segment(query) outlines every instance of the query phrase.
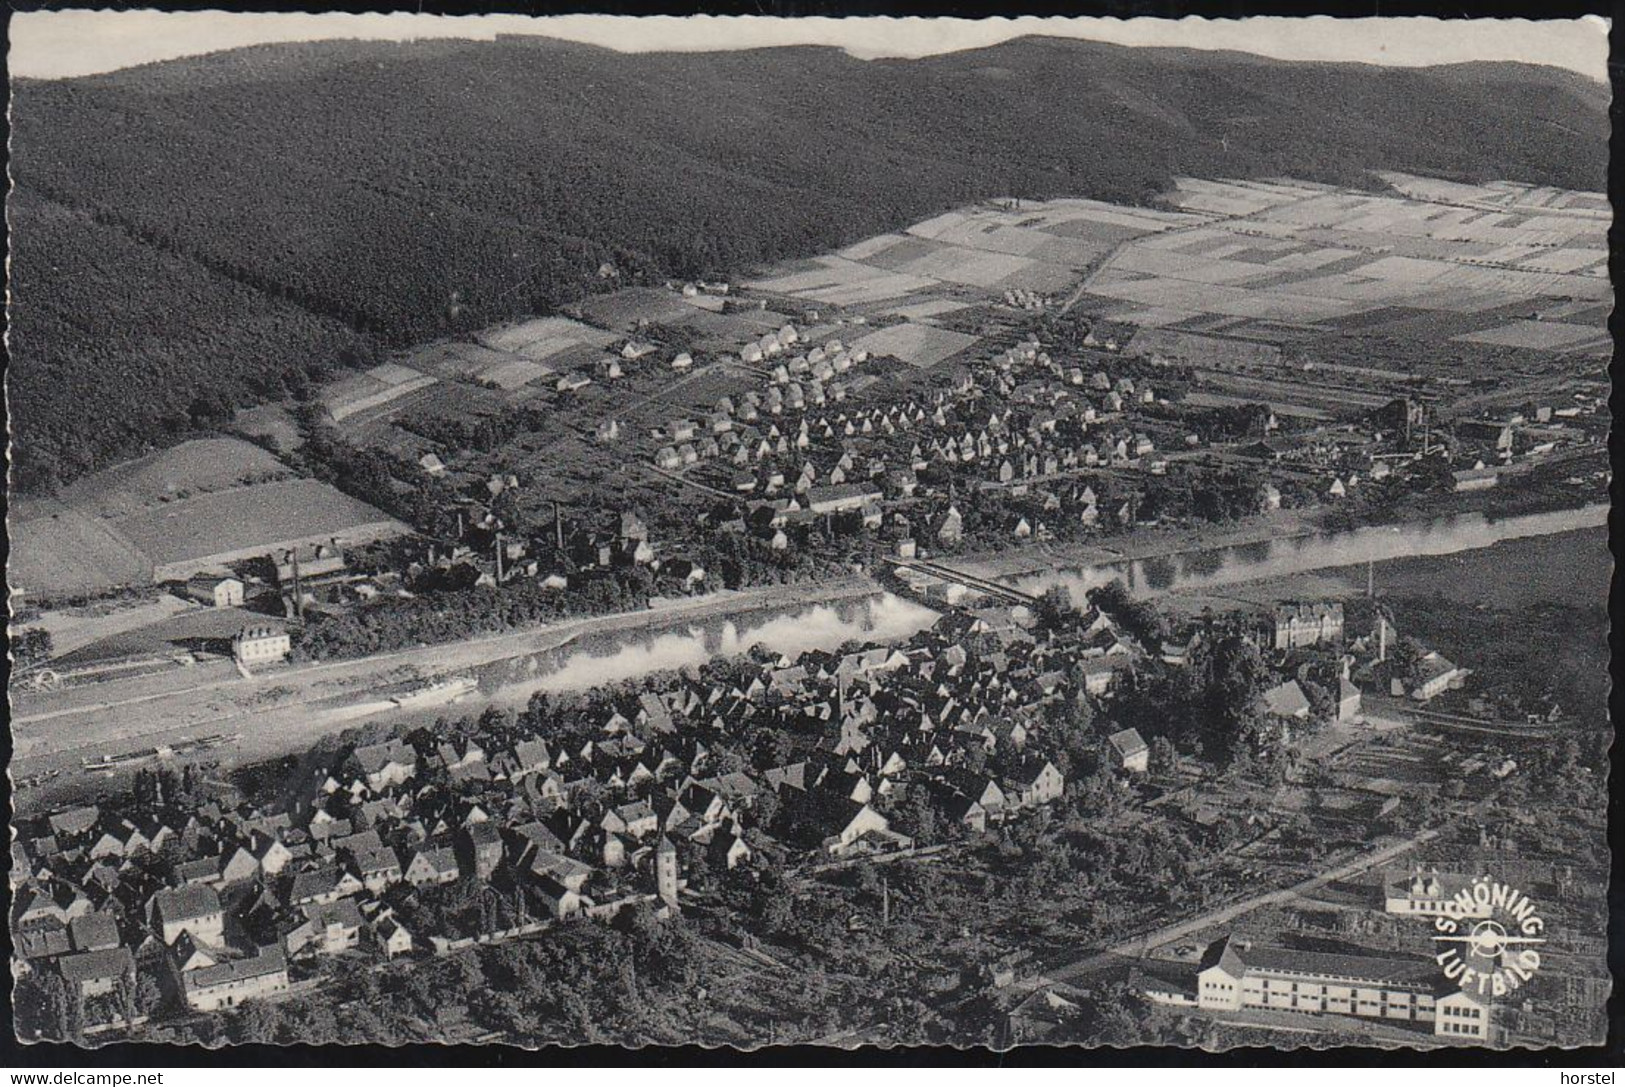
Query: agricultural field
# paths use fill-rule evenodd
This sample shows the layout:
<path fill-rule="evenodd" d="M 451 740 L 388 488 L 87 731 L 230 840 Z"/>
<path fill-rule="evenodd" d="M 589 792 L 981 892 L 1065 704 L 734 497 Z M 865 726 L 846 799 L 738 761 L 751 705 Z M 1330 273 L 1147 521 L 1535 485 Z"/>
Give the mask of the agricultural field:
<path fill-rule="evenodd" d="M 889 312 L 911 319 L 948 312 L 980 299 L 1019 289 L 1047 295 L 1062 292 L 1076 284 L 1083 271 L 1109 255 L 1122 241 L 1201 220 L 1198 216 L 1119 207 L 1094 201 L 1065 199 L 1036 203 L 992 202 L 939 215 L 898 233 L 872 237 L 834 254 L 783 266 L 745 283 L 747 287 L 767 293 L 787 295 L 803 302 L 862 307 L 890 303 Z"/>
<path fill-rule="evenodd" d="M 917 367 L 935 366 L 950 357 L 975 345 L 979 338 L 968 334 L 937 328 L 924 324 L 906 322 L 868 333 L 856 340 L 853 346 L 876 356 L 892 356 Z"/>
<path fill-rule="evenodd" d="M 146 583 L 152 581 L 153 565 L 134 544 L 117 533 L 105 520 L 56 498 L 15 499 L 7 520 L 11 548 L 7 563 L 8 583 L 14 593 L 53 595 L 89 594 L 121 585 Z"/>
<path fill-rule="evenodd" d="M 1473 187 L 1386 173 L 1390 193 L 1374 194 L 1303 183 L 1221 182 L 1181 179 L 1165 201 L 1196 220 L 1183 227 L 1125 241 L 1087 280 L 1078 305 L 1100 318 L 1140 326 L 1206 332 L 1270 342 L 1283 341 L 1269 322 L 1329 332 L 1345 331 L 1601 356 L 1611 349 L 1606 333 L 1608 210 L 1599 195 L 1505 183 Z"/>
<path fill-rule="evenodd" d="M 337 422 L 381 406 L 435 383 L 435 378 L 396 363 L 388 363 L 329 384 L 323 392 L 323 402 L 333 420 Z"/>
<path fill-rule="evenodd" d="M 11 552 L 7 569 L 14 589 L 44 597 L 85 594 L 184 575 L 176 566 L 207 565 L 210 556 L 263 554 L 286 540 L 388 535 L 401 528 L 380 512 L 315 480 L 299 479 L 264 449 L 237 439 L 197 440 L 81 479 L 54 498 L 19 499 L 10 513 Z"/>
<path fill-rule="evenodd" d="M 289 470 L 264 449 L 238 439 L 195 440 L 85 477 L 52 498 L 16 498 L 8 522 L 12 547 L 7 571 L 14 590 L 49 595 L 91 593 L 122 585 L 150 583 L 155 559 L 120 527 L 121 521 L 205 495 L 290 478 Z"/>
<path fill-rule="evenodd" d="M 403 529 L 379 511 L 316 480 L 296 479 L 259 484 L 211 493 L 115 519 L 111 525 L 153 563 L 161 580 L 169 572 L 182 577 L 179 567 L 205 568 L 263 553 L 295 541 L 320 540 L 330 537 L 353 540 L 391 535 Z"/>
<path fill-rule="evenodd" d="M 60 496 L 63 503 L 83 512 L 106 518 L 115 518 L 185 498 L 239 486 L 290 477 L 292 473 L 270 453 L 250 443 L 228 438 L 188 441 L 165 451 L 113 467 L 66 488 Z"/>

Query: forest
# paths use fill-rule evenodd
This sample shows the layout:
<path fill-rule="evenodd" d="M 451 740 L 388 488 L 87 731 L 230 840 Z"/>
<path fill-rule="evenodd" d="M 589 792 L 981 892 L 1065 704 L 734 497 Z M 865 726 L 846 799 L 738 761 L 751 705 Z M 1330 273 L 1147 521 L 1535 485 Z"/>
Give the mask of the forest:
<path fill-rule="evenodd" d="M 1280 63 L 1256 58 L 1033 39 L 921 60 L 863 61 L 831 49 L 628 55 L 544 40 L 504 39 L 494 43 L 327 43 L 263 46 L 72 80 L 15 82 L 13 160 L 12 381 L 20 488 L 44 491 L 119 458 L 179 440 L 224 408 L 262 401 L 330 366 L 519 314 L 545 312 L 601 286 L 600 265 L 611 264 L 618 282 L 737 273 L 758 263 L 817 253 L 983 197 L 1081 195 L 1127 202 L 1149 201 L 1175 176 L 1294 176 L 1361 185 L 1374 168 L 1600 189 L 1606 153 L 1604 90 L 1575 75 L 1524 66 L 1473 65 L 1430 71 Z"/>

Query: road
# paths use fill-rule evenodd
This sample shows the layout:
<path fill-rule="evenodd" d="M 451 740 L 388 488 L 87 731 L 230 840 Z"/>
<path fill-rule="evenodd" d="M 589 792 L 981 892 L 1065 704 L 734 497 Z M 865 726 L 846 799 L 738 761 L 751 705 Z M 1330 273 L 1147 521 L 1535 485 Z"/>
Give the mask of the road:
<path fill-rule="evenodd" d="M 1112 947 L 1045 971 L 1018 984 L 1028 991 L 1058 982 L 1073 982 L 1127 959 L 1140 959 L 1155 949 L 1265 907 L 1294 901 L 1330 883 L 1360 874 L 1413 850 L 1439 836 L 1440 830 L 1430 829 L 1382 849 L 1362 855 L 1344 864 L 1288 887 L 1253 896 L 1146 933 Z"/>

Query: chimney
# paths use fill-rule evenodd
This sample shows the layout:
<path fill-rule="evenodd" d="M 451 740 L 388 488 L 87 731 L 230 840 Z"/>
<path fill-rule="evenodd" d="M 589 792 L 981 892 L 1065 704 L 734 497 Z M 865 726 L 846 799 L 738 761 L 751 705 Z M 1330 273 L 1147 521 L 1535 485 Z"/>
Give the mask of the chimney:
<path fill-rule="evenodd" d="M 504 580 L 503 561 L 503 543 L 502 534 L 499 532 L 495 534 L 495 550 L 496 578 L 498 585 L 502 584 Z"/>
<path fill-rule="evenodd" d="M 564 535 L 561 504 L 555 499 L 553 506 L 555 537 L 555 546 L 561 553 L 564 549 Z"/>
<path fill-rule="evenodd" d="M 304 604 L 298 557 L 298 548 L 296 544 L 289 552 L 294 592 L 294 608 L 296 617 L 302 622 L 304 618 Z"/>

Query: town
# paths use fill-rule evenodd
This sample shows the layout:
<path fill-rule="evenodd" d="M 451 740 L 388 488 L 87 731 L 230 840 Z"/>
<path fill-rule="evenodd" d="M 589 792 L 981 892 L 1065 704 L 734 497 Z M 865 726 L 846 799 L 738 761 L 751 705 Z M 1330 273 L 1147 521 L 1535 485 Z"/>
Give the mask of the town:
<path fill-rule="evenodd" d="M 1112 1041 L 1228 1045 L 1315 1029 L 1383 1044 L 1515 1044 L 1589 1038 L 1606 984 L 1595 944 L 1600 821 L 1597 708 L 1567 689 L 1436 640 L 1450 626 L 1376 592 L 1377 565 L 1434 553 L 1402 536 L 1415 523 L 1490 527 L 1463 551 L 1591 530 L 1602 521 L 1607 427 L 1600 240 L 1605 207 L 1518 185 L 1451 186 L 1396 174 L 1382 196 L 1301 183 L 1182 182 L 1163 207 L 995 200 L 818 259 L 724 280 L 643 282 L 605 262 L 598 291 L 563 312 L 432 343 L 235 419 L 229 428 L 71 486 L 20 525 L 13 632 L 19 808 L 12 858 L 14 960 L 33 1037 L 282 1040 L 684 1041 Z M 902 634 L 780 649 L 753 643 L 568 689 L 546 685 L 550 657 L 578 641 L 828 601 L 901 600 L 919 617 Z M 1486 996 L 1445 975 L 1426 920 L 1488 869 L 1538 888 L 1554 934 L 1528 983 Z M 1484 831 L 1502 799 L 1550 784 L 1572 817 Z M 1371 366 L 1359 336 L 1305 338 L 1291 329 L 1381 318 L 1408 351 Z M 1520 257 L 1514 228 L 1427 223 L 1439 205 L 1539 216 L 1543 231 Z M 1396 315 L 1399 301 L 1450 316 L 1426 327 Z M 1495 946 L 1473 968 L 1486 977 L 1517 951 Z M 1355 584 L 1290 580 L 1348 566 Z M 484 996 L 521 976 L 541 995 Z"/>
<path fill-rule="evenodd" d="M 910 870 L 996 870 L 993 858 L 1038 848 L 1037 868 L 1067 867 L 1054 841 L 1126 829 L 1172 853 L 1120 858 L 1133 882 L 1088 886 L 1093 931 L 1124 933 L 1186 921 L 1167 881 L 1201 880 L 1203 911 L 1246 892 L 1262 871 L 1315 873 L 1345 841 L 1396 860 L 1364 867 L 1371 901 L 1342 902 L 1333 913 L 1433 917 L 1458 891 L 1462 875 L 1409 875 L 1403 850 L 1435 836 L 1439 807 L 1480 811 L 1520 775 L 1539 774 L 1553 729 L 1531 722 L 1497 763 L 1412 713 L 1462 685 L 1468 672 L 1401 635 L 1369 600 L 1356 630 L 1342 605 L 1299 605 L 1213 618 L 1172 631 L 1114 584 L 1080 609 L 1058 591 L 1024 604 L 958 602 L 933 627 L 903 644 L 717 661 L 698 670 L 568 697 L 538 696 L 521 715 L 493 711 L 424 728 L 366 726 L 227 783 L 194 771 L 140 770 L 129 795 L 24 821 L 12 849 L 16 965 L 55 1037 L 157 1028 L 208 1039 L 208 1013 L 330 1002 L 362 973 L 411 971 L 436 960 L 547 938 L 563 925 L 627 926 L 638 937 L 676 917 L 744 943 L 726 949 L 764 973 L 787 970 L 785 899 L 826 884 L 881 891 L 883 929 Z M 1442 979 L 1431 957 L 1394 957 L 1431 941 L 1421 924 L 1366 953 L 1254 948 L 1240 937 L 1219 938 L 1199 964 L 1140 959 L 1130 977 L 1149 1023 L 1163 1009 L 1226 1010 L 1227 1023 L 1277 1011 L 1370 1018 L 1400 1038 L 1499 1041 L 1529 1030 L 1520 1000 L 1482 998 Z M 1003 997 L 1002 1038 L 1048 1036 L 1101 991 L 1048 980 L 1024 952 L 1008 948 L 984 962 L 961 963 L 932 1017 L 989 1016 Z M 1424 783 L 1384 796 L 1384 777 L 1419 756 L 1454 765 L 1454 789 Z M 1248 791 L 1310 787 L 1318 801 L 1307 812 L 1245 807 Z M 465 1028 L 484 1040 L 536 1038 L 517 1018 L 481 1013 Z M 225 1029 L 242 1040 L 275 1027 L 243 1010 Z M 1202 686 L 1185 708 L 1167 690 Z M 1549 949 L 1544 970 L 1575 969 Z"/>

